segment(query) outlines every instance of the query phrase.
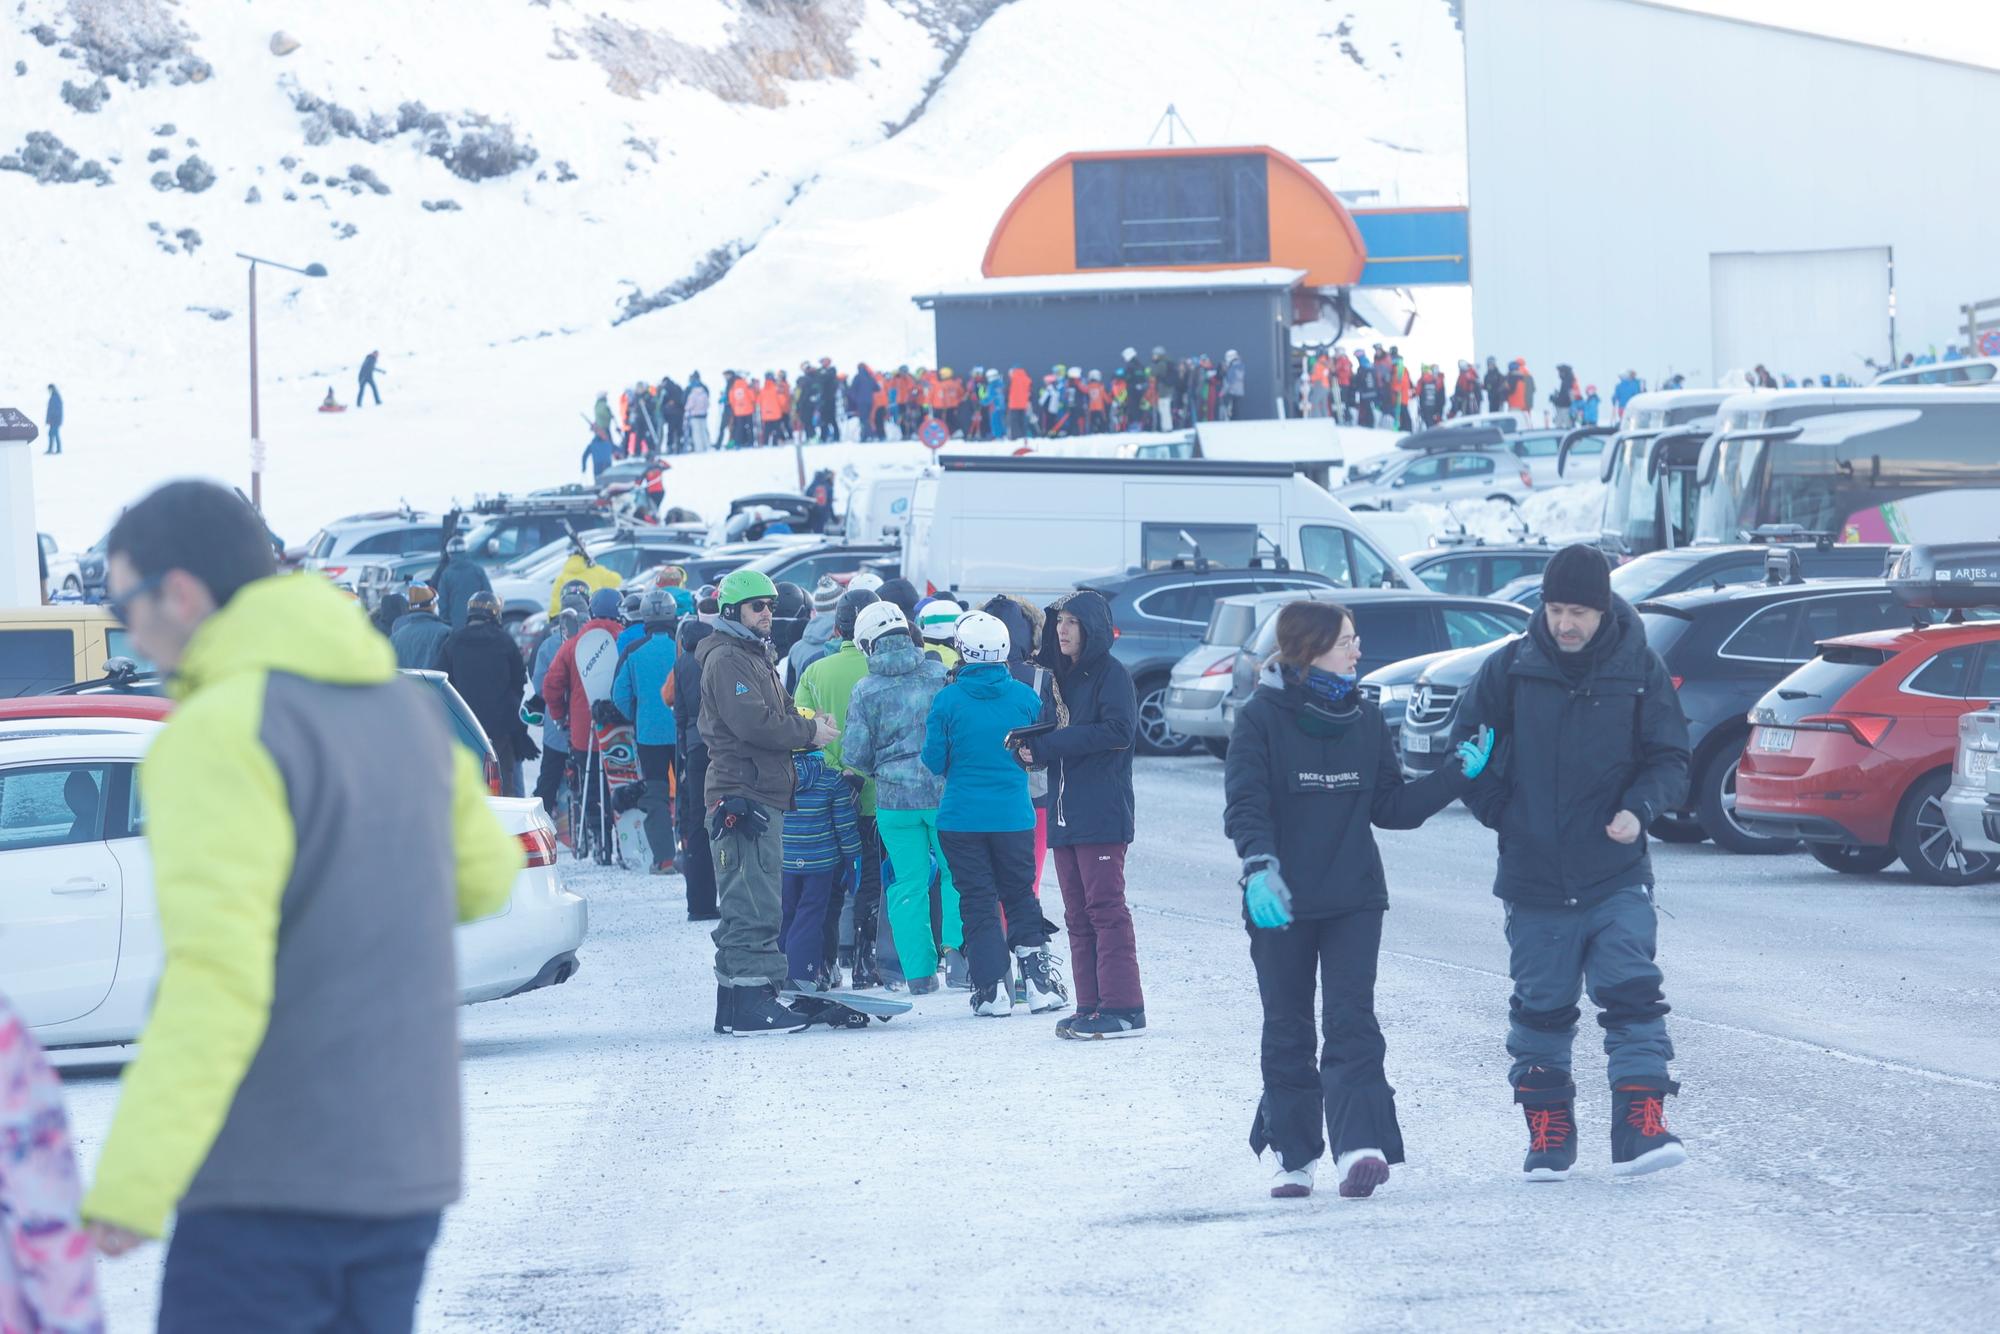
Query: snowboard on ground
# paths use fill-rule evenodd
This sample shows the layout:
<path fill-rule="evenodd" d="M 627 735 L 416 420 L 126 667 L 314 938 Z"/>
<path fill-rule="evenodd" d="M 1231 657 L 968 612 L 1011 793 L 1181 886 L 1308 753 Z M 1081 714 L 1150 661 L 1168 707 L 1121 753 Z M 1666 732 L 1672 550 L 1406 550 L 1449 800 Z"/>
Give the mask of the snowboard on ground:
<path fill-rule="evenodd" d="M 911 1001 L 862 993 L 788 989 L 779 992 L 780 1000 L 790 1005 L 802 1000 L 823 1006 L 806 1027 L 823 1023 L 833 1027 L 866 1028 L 871 1017 L 885 1023 L 896 1016 L 907 1013 L 915 1007 Z"/>

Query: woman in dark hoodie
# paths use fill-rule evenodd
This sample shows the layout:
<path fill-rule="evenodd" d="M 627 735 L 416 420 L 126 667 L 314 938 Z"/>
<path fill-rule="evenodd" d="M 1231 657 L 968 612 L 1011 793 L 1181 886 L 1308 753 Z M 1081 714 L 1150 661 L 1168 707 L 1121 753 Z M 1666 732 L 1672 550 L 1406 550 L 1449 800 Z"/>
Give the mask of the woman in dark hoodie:
<path fill-rule="evenodd" d="M 1138 702 L 1129 672 L 1111 655 L 1112 613 L 1104 596 L 1085 589 L 1048 607 L 1039 660 L 1053 678 L 1040 721 L 1055 726 L 1021 750 L 1025 762 L 1048 766 L 1048 844 L 1053 852 L 1071 945 L 1077 1007 L 1075 1015 L 1057 1023 L 1058 1037 L 1095 1039 L 1138 1036 L 1146 1026 L 1134 928 L 1125 897 L 1124 861 L 1134 834 L 1134 798 L 1131 765 Z"/>
<path fill-rule="evenodd" d="M 1226 763 L 1225 829 L 1243 860 L 1243 909 L 1264 1012 L 1262 1043 L 1263 1092 L 1249 1138 L 1255 1153 L 1273 1146 L 1281 1159 L 1272 1197 L 1310 1196 L 1316 1162 L 1328 1146 L 1321 1135 L 1322 1116 L 1336 1159 L 1342 1197 L 1363 1198 L 1388 1179 L 1389 1167 L 1404 1157 L 1372 994 L 1388 892 L 1372 827 L 1413 829 L 1461 795 L 1485 767 L 1494 739 L 1489 729 L 1461 745 L 1457 760 L 1406 786 L 1382 713 L 1354 690 L 1361 643 L 1351 612 L 1332 602 L 1287 603 L 1277 614 L 1277 654 L 1263 667 L 1258 688 L 1237 714 Z M 1324 1044 L 1314 1069 L 1314 984 L 1323 992 Z"/>

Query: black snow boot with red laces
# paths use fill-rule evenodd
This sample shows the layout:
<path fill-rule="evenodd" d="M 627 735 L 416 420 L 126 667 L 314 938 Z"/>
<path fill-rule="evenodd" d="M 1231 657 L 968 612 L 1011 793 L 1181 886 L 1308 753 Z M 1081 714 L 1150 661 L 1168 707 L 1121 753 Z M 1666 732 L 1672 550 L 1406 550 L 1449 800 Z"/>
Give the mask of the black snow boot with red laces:
<path fill-rule="evenodd" d="M 1533 1182 L 1565 1181 L 1577 1158 L 1574 1115 L 1575 1087 L 1568 1072 L 1533 1065 L 1515 1083 L 1515 1102 L 1523 1107 L 1531 1140 L 1523 1165 L 1523 1179 Z"/>
<path fill-rule="evenodd" d="M 1671 1080 L 1630 1080 L 1614 1085 L 1614 1118 L 1612 1126 L 1613 1173 L 1619 1176 L 1638 1176 L 1685 1163 L 1688 1155 L 1680 1139 L 1668 1131 L 1664 1118 L 1664 1096 L 1678 1092 L 1678 1085 Z"/>

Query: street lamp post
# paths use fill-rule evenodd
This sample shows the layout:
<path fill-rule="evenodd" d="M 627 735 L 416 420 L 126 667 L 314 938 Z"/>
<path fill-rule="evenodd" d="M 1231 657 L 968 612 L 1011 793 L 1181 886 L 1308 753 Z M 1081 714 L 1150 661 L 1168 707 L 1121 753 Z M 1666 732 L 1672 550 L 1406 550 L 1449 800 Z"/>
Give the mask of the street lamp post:
<path fill-rule="evenodd" d="M 249 340 L 250 418 L 252 478 L 251 498 L 253 506 L 261 512 L 261 483 L 264 461 L 264 451 L 260 433 L 259 404 L 257 325 L 257 265 L 262 264 L 313 278 L 326 277 L 328 270 L 316 261 L 302 268 L 283 264 L 236 251 L 236 257 L 249 262 Z"/>

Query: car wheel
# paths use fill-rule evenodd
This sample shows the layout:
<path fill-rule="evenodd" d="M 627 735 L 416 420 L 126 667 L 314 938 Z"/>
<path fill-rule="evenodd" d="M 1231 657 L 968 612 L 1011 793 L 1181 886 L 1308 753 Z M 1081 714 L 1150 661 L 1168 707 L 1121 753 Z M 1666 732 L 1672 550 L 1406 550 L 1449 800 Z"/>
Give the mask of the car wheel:
<path fill-rule="evenodd" d="M 1736 818 L 1736 792 L 1738 767 L 1748 739 L 1747 735 L 1726 741 L 1703 768 L 1697 788 L 1697 815 L 1703 830 L 1719 848 L 1740 854 L 1763 855 L 1791 853 L 1800 847 L 1799 839 L 1762 835 L 1746 827 Z"/>
<path fill-rule="evenodd" d="M 1140 754 L 1171 756 L 1185 755 L 1193 749 L 1196 739 L 1176 731 L 1166 719 L 1164 708 L 1170 681 L 1165 675 L 1142 680 L 1137 687 L 1138 705 L 1137 748 Z"/>
<path fill-rule="evenodd" d="M 1705 840 L 1707 836 L 1697 818 L 1679 813 L 1669 813 L 1655 819 L 1649 829 L 1651 836 L 1663 842 L 1673 844 L 1697 844 Z"/>
<path fill-rule="evenodd" d="M 1898 858 L 1895 849 L 1815 842 L 1807 845 L 1808 853 L 1823 866 L 1840 873 L 1853 875 L 1872 874 L 1885 869 Z"/>
<path fill-rule="evenodd" d="M 1949 775 L 1942 771 L 1925 776 L 1912 786 L 1898 815 L 1892 840 L 1894 849 L 1908 870 L 1919 880 L 1929 884 L 1948 886 L 1965 885 L 1989 878 L 2000 865 L 2000 857 L 1964 849 L 1947 825 L 1942 800 L 1949 783 Z"/>
<path fill-rule="evenodd" d="M 1219 759 L 1226 759 L 1229 748 L 1229 742 L 1228 738 L 1210 737 L 1204 737 L 1202 741 L 1203 746 L 1211 757 Z"/>

